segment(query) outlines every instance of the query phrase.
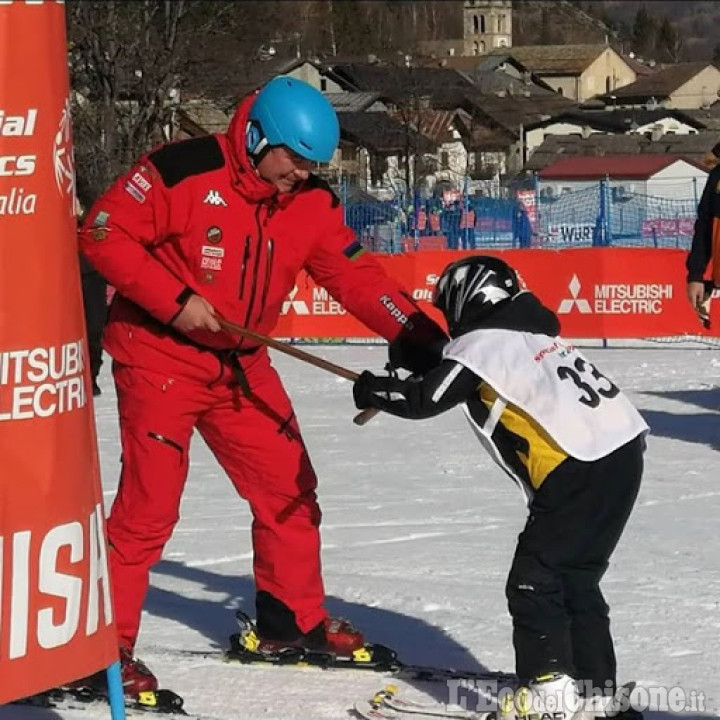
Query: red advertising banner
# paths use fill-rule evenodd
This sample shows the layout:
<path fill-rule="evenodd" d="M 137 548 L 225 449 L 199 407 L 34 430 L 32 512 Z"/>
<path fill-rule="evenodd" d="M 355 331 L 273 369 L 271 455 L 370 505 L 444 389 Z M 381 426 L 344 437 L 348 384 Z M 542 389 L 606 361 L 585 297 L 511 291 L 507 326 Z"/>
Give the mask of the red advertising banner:
<path fill-rule="evenodd" d="M 688 217 L 686 218 L 669 218 L 665 219 L 661 218 L 643 221 L 642 226 L 642 233 L 643 237 L 658 237 L 662 238 L 666 237 L 675 238 L 681 236 L 691 238 L 694 233 L 695 217 Z"/>
<path fill-rule="evenodd" d="M 520 272 L 529 287 L 560 319 L 564 336 L 571 339 L 592 338 L 636 338 L 690 335 L 720 337 L 720 301 L 711 303 L 712 330 L 705 330 L 690 307 L 685 295 L 685 251 L 673 249 L 616 248 L 578 248 L 558 250 L 540 250 L 476 251 L 501 257 Z M 314 339 L 327 338 L 370 338 L 374 335 L 348 314 L 323 289 L 304 276 L 286 303 L 281 320 L 275 332 L 275 336 Z M 437 318 L 437 314 L 430 304 L 434 287 L 440 274 L 447 264 L 471 253 L 464 251 L 425 251 L 392 256 L 377 256 L 388 273 L 404 283 L 425 310 Z"/>
<path fill-rule="evenodd" d="M 59 2 L 0 2 L 0 460 L 0 705 L 94 673 L 117 660 L 117 642 L 110 600 L 103 511 L 91 394 L 88 390 L 87 355 L 77 252 L 72 134 L 70 120 L 64 4 Z"/>

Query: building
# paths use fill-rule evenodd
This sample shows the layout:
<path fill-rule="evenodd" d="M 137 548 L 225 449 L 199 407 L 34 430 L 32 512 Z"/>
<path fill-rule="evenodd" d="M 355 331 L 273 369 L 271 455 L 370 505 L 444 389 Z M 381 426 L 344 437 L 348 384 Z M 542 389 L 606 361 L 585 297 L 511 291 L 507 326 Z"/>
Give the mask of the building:
<path fill-rule="evenodd" d="M 549 118 L 530 123 L 525 128 L 525 139 L 528 157 L 551 135 L 573 136 L 586 138 L 593 134 L 637 134 L 656 139 L 665 134 L 690 134 L 697 133 L 705 127 L 701 120 L 678 110 L 663 108 L 651 110 L 639 108 L 591 111 L 575 108 L 559 113 Z"/>
<path fill-rule="evenodd" d="M 701 190 L 709 170 L 696 161 L 679 155 L 646 155 L 609 155 L 597 157 L 568 157 L 557 160 L 538 173 L 541 196 L 557 196 L 586 189 L 608 179 L 614 191 L 613 196 L 641 195 L 670 198 L 678 197 L 679 187 L 686 187 L 686 196 L 693 197 L 692 187 L 699 179 Z"/>
<path fill-rule="evenodd" d="M 525 165 L 523 175 L 530 176 L 551 165 L 560 158 L 583 157 L 598 157 L 614 155 L 663 155 L 682 156 L 699 165 L 718 141 L 718 132 L 704 130 L 690 134 L 667 134 L 654 137 L 635 134 L 592 134 L 587 137 L 572 135 L 548 135 L 539 147 L 537 147 Z"/>
<path fill-rule="evenodd" d="M 510 94 L 533 94 L 539 92 L 543 94 L 548 91 L 553 91 L 551 87 L 510 55 L 509 50 L 507 55 L 498 54 L 478 56 L 459 56 L 442 58 L 437 60 L 439 66 L 455 70 L 460 72 L 471 80 L 476 89 L 484 93 L 495 93 L 503 90 Z"/>
<path fill-rule="evenodd" d="M 538 46 L 514 46 L 509 54 L 554 90 L 565 97 L 581 102 L 601 93 L 611 93 L 636 81 L 637 76 L 635 71 L 625 58 L 608 45 L 538 45 Z M 508 55 L 508 50 L 493 50 L 492 54 Z"/>
<path fill-rule="evenodd" d="M 604 242 L 651 240 L 658 244 L 676 246 L 681 237 L 685 242 L 692 234 L 698 199 L 705 185 L 708 169 L 692 159 L 678 155 L 659 154 L 631 155 L 624 154 L 589 157 L 567 157 L 557 160 L 540 171 L 538 178 L 539 212 L 542 219 L 542 231 L 549 241 L 565 243 L 590 240 Z"/>
<path fill-rule="evenodd" d="M 600 100 L 610 107 L 636 107 L 640 106 L 653 107 L 660 106 L 668 108 L 691 109 L 707 108 L 717 101 L 720 94 L 720 70 L 710 63 L 704 62 L 689 62 L 669 65 L 650 75 L 642 77 L 631 83 L 606 92 L 600 96 Z"/>
<path fill-rule="evenodd" d="M 420 44 L 420 49 L 423 54 L 441 57 L 466 56 L 478 56 L 497 48 L 508 48 L 512 46 L 512 0 L 465 0 L 463 4 L 463 38 L 425 41 Z"/>
<path fill-rule="evenodd" d="M 478 56 L 497 48 L 509 48 L 512 44 L 512 0 L 465 0 L 463 14 L 464 37 L 463 54 L 467 56 Z"/>

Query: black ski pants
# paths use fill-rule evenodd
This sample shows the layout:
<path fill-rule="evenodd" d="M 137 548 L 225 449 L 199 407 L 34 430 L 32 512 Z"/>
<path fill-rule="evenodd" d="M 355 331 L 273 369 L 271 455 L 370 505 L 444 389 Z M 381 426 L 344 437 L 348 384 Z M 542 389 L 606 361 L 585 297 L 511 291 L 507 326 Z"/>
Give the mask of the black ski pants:
<path fill-rule="evenodd" d="M 609 610 L 599 586 L 634 504 L 639 488 L 643 467 L 644 437 L 638 437 L 607 456 L 594 462 L 583 462 L 573 459 L 566 460 L 549 475 L 534 496 L 526 525 L 519 538 L 506 589 L 512 621 L 517 675 L 525 681 L 550 672 L 566 673 L 582 682 L 580 691 L 587 691 L 589 686 L 610 695 L 616 687 L 616 661 L 610 627 Z"/>

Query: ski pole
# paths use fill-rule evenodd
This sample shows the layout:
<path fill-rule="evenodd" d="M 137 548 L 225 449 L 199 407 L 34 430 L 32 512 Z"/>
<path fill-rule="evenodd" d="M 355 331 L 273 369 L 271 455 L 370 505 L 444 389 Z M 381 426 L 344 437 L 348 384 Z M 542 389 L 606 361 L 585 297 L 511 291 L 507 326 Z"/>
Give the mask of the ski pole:
<path fill-rule="evenodd" d="M 221 326 L 228 331 L 256 341 L 266 346 L 344 378 L 353 382 L 358 379 L 359 374 L 355 372 L 283 342 L 243 327 L 221 318 L 216 318 Z M 357 425 L 363 426 L 380 411 L 371 407 L 360 412 L 352 421 Z"/>

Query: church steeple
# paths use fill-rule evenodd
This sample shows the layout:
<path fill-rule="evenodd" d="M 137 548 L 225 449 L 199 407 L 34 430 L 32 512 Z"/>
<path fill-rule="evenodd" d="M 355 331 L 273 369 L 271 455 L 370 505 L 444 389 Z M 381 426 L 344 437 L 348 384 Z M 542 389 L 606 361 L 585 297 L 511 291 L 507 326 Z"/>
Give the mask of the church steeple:
<path fill-rule="evenodd" d="M 512 0 L 464 0 L 464 55 L 479 55 L 498 48 L 511 47 L 512 43 Z"/>

